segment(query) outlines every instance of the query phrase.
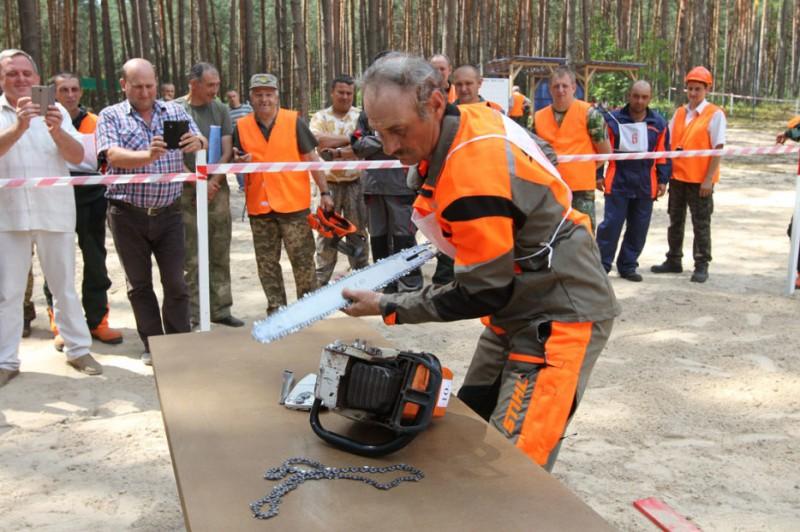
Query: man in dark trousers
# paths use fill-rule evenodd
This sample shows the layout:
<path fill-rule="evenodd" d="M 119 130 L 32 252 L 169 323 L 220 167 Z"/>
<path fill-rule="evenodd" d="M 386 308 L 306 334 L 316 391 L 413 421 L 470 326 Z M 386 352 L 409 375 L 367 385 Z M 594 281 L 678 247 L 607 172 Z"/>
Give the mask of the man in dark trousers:
<path fill-rule="evenodd" d="M 605 193 L 605 207 L 603 220 L 598 227 L 596 238 L 605 271 L 610 271 L 624 224 L 625 233 L 617 259 L 617 270 L 622 278 L 635 282 L 642 282 L 642 276 L 637 271 L 639 257 L 644 247 L 651 218 L 654 200 L 664 195 L 670 175 L 671 163 L 669 159 L 645 160 L 610 161 L 604 177 L 598 179 L 597 188 Z M 648 107 L 652 92 L 649 82 L 640 80 L 632 84 L 627 94 L 628 104 L 621 109 L 605 114 L 611 143 L 615 152 L 646 151 L 667 151 L 669 147 L 669 132 L 666 120 L 659 114 Z"/>

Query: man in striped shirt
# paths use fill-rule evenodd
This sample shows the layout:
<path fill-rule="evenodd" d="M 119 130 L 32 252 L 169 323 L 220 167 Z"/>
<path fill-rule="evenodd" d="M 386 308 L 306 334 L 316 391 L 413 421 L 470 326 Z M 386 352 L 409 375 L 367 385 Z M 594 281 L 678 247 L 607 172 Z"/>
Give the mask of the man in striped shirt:
<path fill-rule="evenodd" d="M 118 254 L 126 275 L 129 299 L 133 308 L 139 334 L 145 349 L 141 359 L 146 365 L 151 365 L 148 338 L 155 335 L 190 331 L 188 290 L 183 275 L 184 251 L 184 233 L 180 202 L 183 183 L 175 183 L 118 184 L 109 186 L 105 195 L 109 199 L 108 220 Z M 145 59 L 135 58 L 125 63 L 120 83 L 127 99 L 100 112 L 97 128 L 97 149 L 99 154 L 105 154 L 110 174 L 145 173 L 177 173 L 183 170 L 183 154 L 194 152 L 207 147 L 207 142 L 187 112 L 179 105 L 156 100 L 157 81 L 153 65 Z M 189 131 L 180 138 L 179 149 L 168 149 L 164 137 L 164 121 L 188 121 Z M 151 254 L 156 257 L 165 298 L 161 310 L 153 290 Z"/>

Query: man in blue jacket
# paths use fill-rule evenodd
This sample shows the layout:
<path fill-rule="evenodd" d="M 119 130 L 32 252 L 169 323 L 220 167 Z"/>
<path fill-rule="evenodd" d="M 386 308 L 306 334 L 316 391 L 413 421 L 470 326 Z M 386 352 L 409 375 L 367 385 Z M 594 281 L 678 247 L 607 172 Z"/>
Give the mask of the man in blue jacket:
<path fill-rule="evenodd" d="M 610 272 L 624 224 L 626 229 L 616 262 L 617 270 L 622 278 L 635 282 L 642 282 L 642 277 L 637 271 L 639 257 L 644 247 L 651 218 L 654 200 L 664 195 L 671 172 L 671 161 L 667 159 L 644 159 L 624 161 L 610 161 L 604 177 L 598 177 L 597 188 L 604 191 L 605 197 L 604 219 L 597 229 L 596 239 L 601 255 L 602 263 L 606 271 Z M 648 108 L 651 97 L 650 83 L 640 80 L 633 84 L 628 93 L 628 103 L 623 108 L 604 115 L 608 125 L 610 141 L 615 152 L 669 151 L 669 129 L 666 120 L 657 112 Z"/>

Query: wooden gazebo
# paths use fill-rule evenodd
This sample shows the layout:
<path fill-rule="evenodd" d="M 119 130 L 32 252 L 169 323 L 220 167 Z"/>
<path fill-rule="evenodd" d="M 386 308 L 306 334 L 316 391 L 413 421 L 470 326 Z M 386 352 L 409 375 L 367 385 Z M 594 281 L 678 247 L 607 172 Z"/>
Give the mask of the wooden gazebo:
<path fill-rule="evenodd" d="M 566 64 L 566 59 L 557 57 L 521 56 L 512 56 L 489 61 L 486 65 L 485 73 L 509 77 L 509 90 L 514 84 L 515 77 L 524 71 L 533 78 L 533 86 L 535 87 L 541 79 L 547 79 L 556 68 Z M 621 72 L 626 74 L 634 81 L 638 70 L 646 66 L 642 63 L 603 61 L 589 61 L 574 63 L 570 66 L 575 70 L 576 76 L 583 86 L 585 95 L 588 96 L 591 79 L 596 73 L 611 72 Z"/>

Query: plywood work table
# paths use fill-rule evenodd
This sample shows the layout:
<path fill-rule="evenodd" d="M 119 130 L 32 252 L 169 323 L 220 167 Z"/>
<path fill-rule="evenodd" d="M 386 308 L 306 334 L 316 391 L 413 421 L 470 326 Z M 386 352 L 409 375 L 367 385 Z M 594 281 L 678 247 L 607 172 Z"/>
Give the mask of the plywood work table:
<path fill-rule="evenodd" d="M 380 459 L 369 459 L 342 452 L 324 443 L 311 430 L 306 413 L 289 410 L 278 404 L 283 369 L 293 369 L 296 380 L 308 373 L 316 372 L 322 347 L 336 339 L 351 342 L 357 337 L 379 346 L 389 346 L 368 324 L 353 318 L 328 319 L 275 343 L 263 346 L 251 339 L 249 328 L 153 337 L 151 343 L 156 380 L 186 527 L 190 531 L 337 530 L 401 530 L 405 532 L 424 530 L 594 530 L 612 530 L 606 522 L 553 477 L 541 469 L 453 396 L 445 418 L 439 419 L 404 450 Z M 346 480 L 309 481 L 284 497 L 278 516 L 266 521 L 253 518 L 248 504 L 266 495 L 277 482 L 262 479 L 265 470 L 293 457 L 307 457 L 331 466 L 409 464 L 422 470 L 426 477 L 419 483 L 404 483 L 390 491 L 379 491 L 363 483 Z M 331 413 L 321 417 L 325 426 L 350 422 Z"/>

